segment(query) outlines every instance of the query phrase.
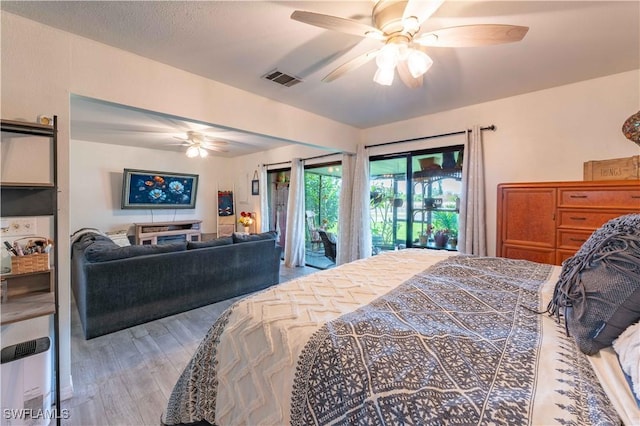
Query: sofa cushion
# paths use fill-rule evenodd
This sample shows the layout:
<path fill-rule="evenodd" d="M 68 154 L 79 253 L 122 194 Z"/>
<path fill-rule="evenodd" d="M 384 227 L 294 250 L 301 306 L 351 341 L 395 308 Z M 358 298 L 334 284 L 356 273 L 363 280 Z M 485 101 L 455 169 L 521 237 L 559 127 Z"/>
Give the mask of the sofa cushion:
<path fill-rule="evenodd" d="M 271 239 L 276 240 L 277 234 L 275 231 L 263 232 L 265 233 L 253 234 L 233 233 L 232 237 L 234 243 L 240 243 L 252 241 L 267 240 Z"/>
<path fill-rule="evenodd" d="M 121 259 L 147 255 L 184 251 L 186 250 L 186 242 L 155 245 L 135 245 L 120 247 L 107 238 L 109 243 L 103 241 L 92 244 L 85 251 L 85 257 L 90 262 L 101 262 Z"/>
<path fill-rule="evenodd" d="M 233 244 L 233 240 L 230 236 L 228 237 L 223 237 L 205 241 L 187 242 L 187 250 L 203 248 L 214 247 Z"/>

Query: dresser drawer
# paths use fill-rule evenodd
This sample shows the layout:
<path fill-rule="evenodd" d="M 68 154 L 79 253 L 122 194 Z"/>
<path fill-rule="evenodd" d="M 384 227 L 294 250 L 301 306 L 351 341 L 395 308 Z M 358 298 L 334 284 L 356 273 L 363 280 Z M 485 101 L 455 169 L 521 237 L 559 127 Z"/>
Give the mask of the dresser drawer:
<path fill-rule="evenodd" d="M 557 248 L 562 249 L 579 249 L 582 245 L 591 235 L 593 231 L 585 230 L 569 230 L 559 229 L 557 237 Z"/>
<path fill-rule="evenodd" d="M 611 208 L 628 209 L 636 211 L 640 211 L 640 182 L 636 188 L 632 188 L 616 187 L 604 189 L 596 188 L 589 189 L 589 188 L 582 189 L 576 188 L 560 188 L 558 191 L 558 203 L 559 207 L 586 207 Z"/>
<path fill-rule="evenodd" d="M 594 230 L 613 218 L 630 213 L 627 211 L 614 211 L 592 210 L 578 210 L 560 209 L 558 212 L 558 217 L 557 226 L 563 228 L 576 228 Z"/>
<path fill-rule="evenodd" d="M 575 250 L 557 250 L 556 253 L 556 257 L 555 264 L 558 265 L 562 265 L 563 262 L 573 256 L 574 256 L 577 250 L 573 249 Z"/>

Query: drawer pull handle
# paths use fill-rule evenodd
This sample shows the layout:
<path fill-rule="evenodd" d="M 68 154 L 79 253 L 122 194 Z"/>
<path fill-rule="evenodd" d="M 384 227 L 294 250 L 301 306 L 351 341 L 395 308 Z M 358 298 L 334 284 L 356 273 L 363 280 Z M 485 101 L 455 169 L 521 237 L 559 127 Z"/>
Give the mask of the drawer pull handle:
<path fill-rule="evenodd" d="M 589 197 L 586 195 L 570 195 L 570 198 L 574 198 L 583 199 Z"/>
<path fill-rule="evenodd" d="M 631 198 L 634 199 L 640 199 L 640 195 L 631 195 Z"/>
<path fill-rule="evenodd" d="M 588 218 L 582 217 L 570 217 L 571 220 L 579 221 L 583 221 L 587 219 Z"/>
<path fill-rule="evenodd" d="M 586 240 L 587 239 L 577 238 L 570 238 L 569 240 L 571 241 L 584 243 Z"/>

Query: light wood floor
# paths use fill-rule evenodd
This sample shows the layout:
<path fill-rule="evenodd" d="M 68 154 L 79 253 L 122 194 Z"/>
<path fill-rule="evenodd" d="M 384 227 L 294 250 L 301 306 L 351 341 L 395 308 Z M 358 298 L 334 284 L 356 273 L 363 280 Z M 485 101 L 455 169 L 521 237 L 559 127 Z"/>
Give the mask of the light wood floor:
<path fill-rule="evenodd" d="M 161 416 L 173 386 L 203 337 L 216 318 L 231 304 L 243 297 L 239 297 L 88 340 L 84 339 L 76 308 L 72 303 L 71 334 L 71 370 L 74 392 L 73 398 L 62 401 L 61 408 L 68 410 L 69 417 L 61 424 L 79 426 L 104 425 L 159 425 Z M 313 268 L 288 268 L 281 266 L 281 282 L 318 271 Z"/>

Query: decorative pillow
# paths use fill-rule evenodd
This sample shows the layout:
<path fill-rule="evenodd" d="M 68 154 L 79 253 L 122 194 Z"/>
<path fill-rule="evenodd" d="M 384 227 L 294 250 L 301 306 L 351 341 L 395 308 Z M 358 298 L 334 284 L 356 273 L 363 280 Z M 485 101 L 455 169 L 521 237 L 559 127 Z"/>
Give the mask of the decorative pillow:
<path fill-rule="evenodd" d="M 193 249 L 206 248 L 210 247 L 214 247 L 233 244 L 233 240 L 231 236 L 226 237 L 222 237 L 214 239 L 207 241 L 187 242 L 187 250 Z"/>
<path fill-rule="evenodd" d="M 108 232 L 105 234 L 115 243 L 119 246 L 122 247 L 130 246 L 131 244 L 127 234 L 127 230 L 122 230 L 118 231 Z"/>
<path fill-rule="evenodd" d="M 575 255 L 564 262 L 559 280 L 555 288 L 554 295 L 547 309 L 552 314 L 559 316 L 564 313 L 565 325 L 569 334 L 573 335 L 581 351 L 590 355 L 611 344 L 625 329 L 640 319 L 640 214 L 630 214 L 610 220 L 592 234 Z"/>
<path fill-rule="evenodd" d="M 272 239 L 275 241 L 277 234 L 274 230 L 258 234 L 253 234 L 233 233 L 232 237 L 234 243 L 240 243 L 252 241 L 267 240 Z"/>
<path fill-rule="evenodd" d="M 617 355 L 621 366 L 630 384 L 633 393 L 636 399 L 636 402 L 640 408 L 640 322 L 638 322 L 627 328 L 613 343 L 613 348 Z"/>
<path fill-rule="evenodd" d="M 95 228 L 90 228 L 84 227 L 86 228 L 81 228 L 74 232 L 70 237 L 70 245 L 72 245 L 81 238 L 88 234 L 91 235 L 105 235 L 103 232 Z"/>
<path fill-rule="evenodd" d="M 81 235 L 77 238 L 73 244 L 73 246 L 84 250 L 88 247 L 94 244 L 103 244 L 105 248 L 115 248 L 118 246 L 110 239 L 102 234 L 86 233 Z"/>
<path fill-rule="evenodd" d="M 116 244 L 109 240 L 111 247 L 103 243 L 94 243 L 85 250 L 86 259 L 91 262 L 100 262 L 147 255 L 165 253 L 182 251 L 186 250 L 186 242 L 166 244 L 152 245 L 133 245 L 119 248 Z"/>

